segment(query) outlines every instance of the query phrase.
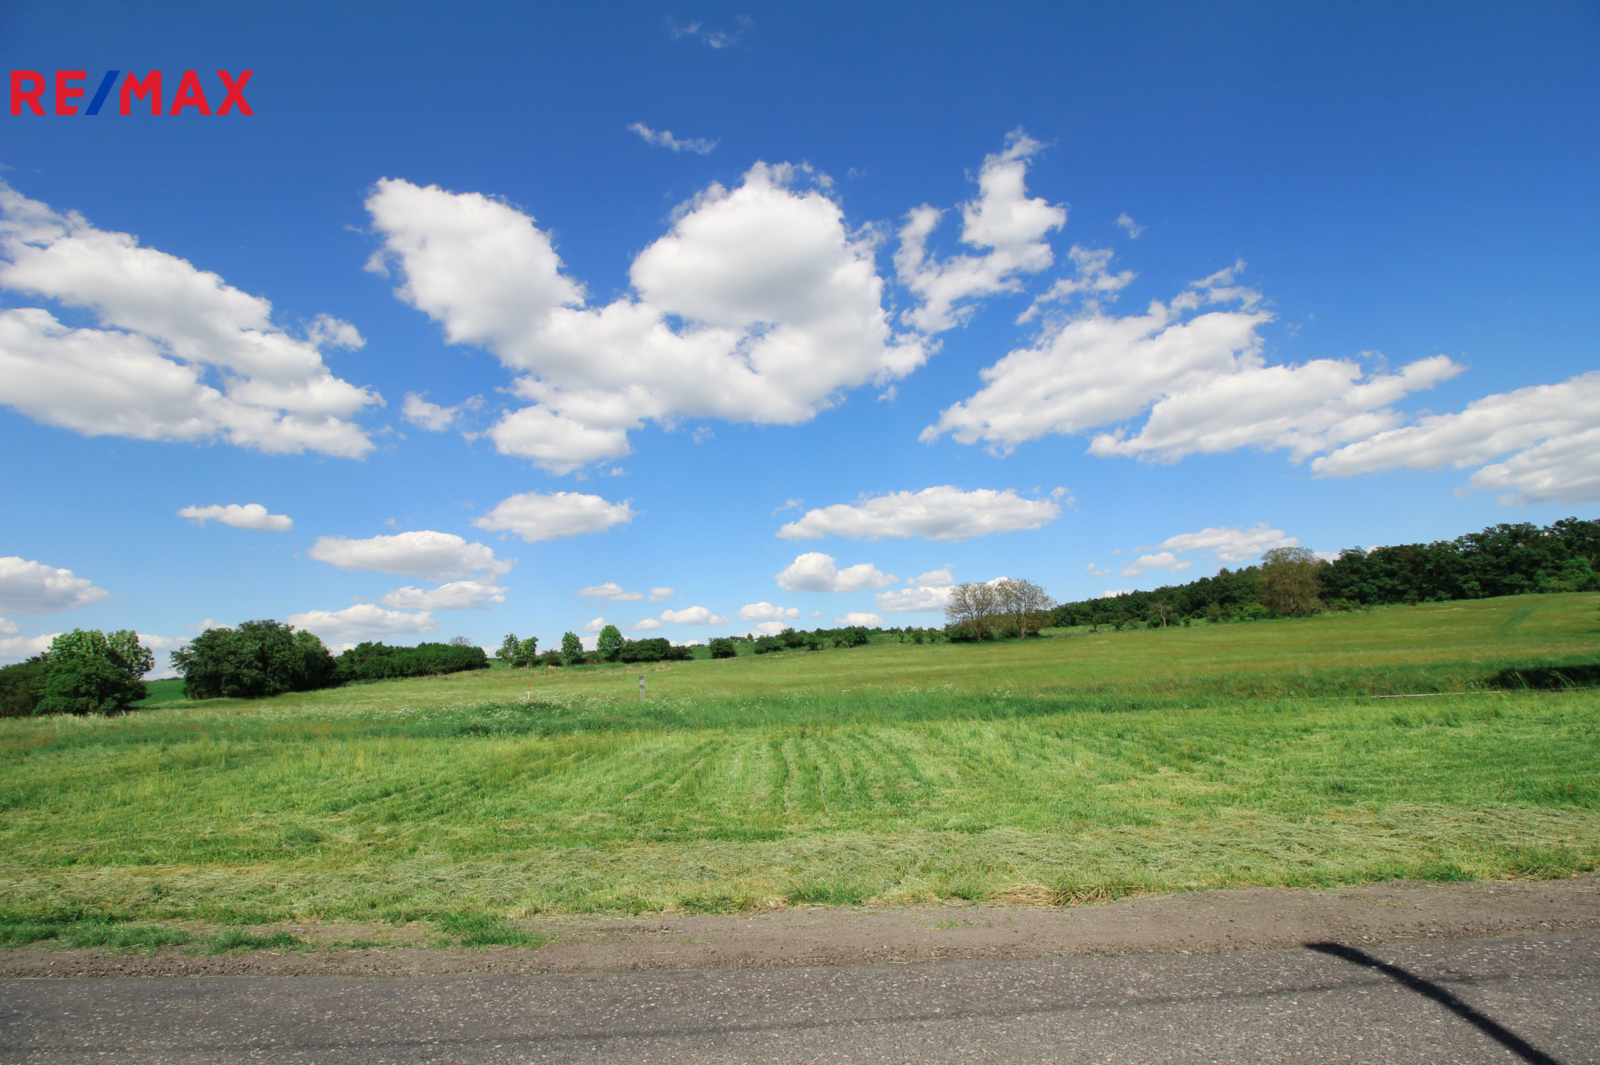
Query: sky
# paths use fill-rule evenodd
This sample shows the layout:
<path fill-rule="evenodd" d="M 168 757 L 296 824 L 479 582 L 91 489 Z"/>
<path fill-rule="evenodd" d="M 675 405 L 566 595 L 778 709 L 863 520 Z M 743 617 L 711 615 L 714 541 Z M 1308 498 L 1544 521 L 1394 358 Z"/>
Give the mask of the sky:
<path fill-rule="evenodd" d="M 0 133 L 0 662 L 24 659 L 70 628 L 133 629 L 163 653 L 210 627 L 269 617 L 317 633 L 330 645 L 535 635 L 543 648 L 614 623 L 627 635 L 693 642 L 728 633 L 853 624 L 937 626 L 952 585 L 1006 576 L 1036 581 L 1060 602 L 1196 579 L 1286 545 L 1324 551 L 1451 538 L 1491 524 L 1600 516 L 1600 6 L 1591 3 L 1301 4 L 180 4 L 0 2 L 0 50 L 11 81 Z"/>

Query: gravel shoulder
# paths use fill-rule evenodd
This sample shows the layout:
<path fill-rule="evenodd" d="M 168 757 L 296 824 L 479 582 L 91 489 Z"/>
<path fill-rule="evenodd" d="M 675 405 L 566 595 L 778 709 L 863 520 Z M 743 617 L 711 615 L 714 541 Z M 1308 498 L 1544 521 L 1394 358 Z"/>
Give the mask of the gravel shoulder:
<path fill-rule="evenodd" d="M 745 915 L 657 915 L 632 918 L 550 917 L 516 922 L 550 941 L 536 949 L 505 947 L 468 948 L 439 946 L 439 935 L 427 925 L 285 924 L 256 927 L 255 932 L 288 931 L 307 941 L 304 949 L 207 955 L 190 946 L 143 953 L 61 949 L 44 944 L 0 951 L 0 978 L 252 975 L 307 976 L 588 973 L 904 964 L 977 959 L 1020 959 L 1097 955 L 1215 953 L 1292 947 L 1321 940 L 1363 946 L 1471 939 L 1480 940 L 1600 929 L 1600 876 L 1566 880 L 1441 884 L 1398 882 L 1326 890 L 1231 889 L 1139 898 L 1062 909 L 976 904 L 910 908 L 799 908 Z"/>

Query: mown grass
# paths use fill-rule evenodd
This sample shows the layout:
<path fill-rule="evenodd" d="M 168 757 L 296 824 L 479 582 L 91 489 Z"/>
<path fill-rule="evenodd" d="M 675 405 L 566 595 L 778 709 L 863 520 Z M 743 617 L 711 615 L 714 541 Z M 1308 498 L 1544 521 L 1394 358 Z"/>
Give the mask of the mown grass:
<path fill-rule="evenodd" d="M 1600 864 L 1600 692 L 1493 687 L 1513 675 L 1559 686 L 1600 663 L 1600 595 L 1564 595 L 1385 610 L 1296 621 L 1091 635 L 977 646 L 876 644 L 866 648 L 636 667 L 489 673 L 368 685 L 264 701 L 164 705 L 116 718 L 0 722 L 0 907 L 14 922 L 191 920 L 235 925 L 291 920 L 430 920 L 451 943 L 533 945 L 506 919 L 557 912 L 731 911 L 798 903 L 844 904 L 987 898 L 1059 902 L 1238 884 L 1328 885 L 1407 877 L 1437 880 L 1569 876 Z M 1408 700 L 1378 696 L 1444 691 L 1472 693 Z"/>

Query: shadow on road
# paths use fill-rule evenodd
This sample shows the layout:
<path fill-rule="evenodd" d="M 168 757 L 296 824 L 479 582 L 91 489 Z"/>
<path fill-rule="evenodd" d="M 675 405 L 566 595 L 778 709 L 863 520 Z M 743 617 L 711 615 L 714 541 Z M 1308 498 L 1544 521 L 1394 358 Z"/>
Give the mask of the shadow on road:
<path fill-rule="evenodd" d="M 1382 973 L 1413 992 L 1437 1002 L 1493 1039 L 1525 1061 L 1537 1065 L 1562 1065 L 1557 1059 L 1541 1051 L 1514 1033 L 1459 999 L 1446 989 L 1403 968 L 1382 961 L 1358 949 L 1331 942 L 1305 943 L 1307 949 L 1334 957 Z"/>

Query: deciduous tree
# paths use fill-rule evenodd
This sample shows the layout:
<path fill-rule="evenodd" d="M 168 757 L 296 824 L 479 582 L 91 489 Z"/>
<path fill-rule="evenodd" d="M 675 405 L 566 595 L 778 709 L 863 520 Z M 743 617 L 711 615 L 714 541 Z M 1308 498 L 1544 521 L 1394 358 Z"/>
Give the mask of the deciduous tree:
<path fill-rule="evenodd" d="M 1281 547 L 1268 550 L 1262 556 L 1258 580 L 1260 605 L 1282 614 L 1297 616 L 1308 614 L 1320 606 L 1319 596 L 1321 587 L 1319 571 L 1327 565 L 1309 549 L 1301 547 Z"/>

